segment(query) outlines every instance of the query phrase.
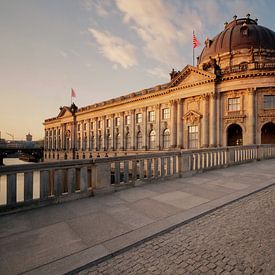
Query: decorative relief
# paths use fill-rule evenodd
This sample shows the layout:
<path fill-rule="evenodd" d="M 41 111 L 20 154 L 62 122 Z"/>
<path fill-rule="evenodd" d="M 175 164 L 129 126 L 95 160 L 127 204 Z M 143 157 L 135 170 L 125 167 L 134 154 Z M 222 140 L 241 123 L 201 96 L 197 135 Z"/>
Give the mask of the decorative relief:
<path fill-rule="evenodd" d="M 199 113 L 193 110 L 192 110 L 190 111 L 189 111 L 185 114 L 183 118 L 186 124 L 192 125 L 197 124 L 199 123 L 201 118 L 202 118 L 202 115 Z"/>

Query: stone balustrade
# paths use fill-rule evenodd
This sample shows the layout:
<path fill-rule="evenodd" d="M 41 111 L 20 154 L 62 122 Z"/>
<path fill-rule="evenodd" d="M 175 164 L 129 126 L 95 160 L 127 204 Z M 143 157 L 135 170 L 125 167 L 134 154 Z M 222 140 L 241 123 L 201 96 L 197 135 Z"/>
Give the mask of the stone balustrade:
<path fill-rule="evenodd" d="M 0 212 L 6 212 L 14 209 L 39 206 L 66 201 L 83 197 L 91 196 L 100 191 L 111 191 L 128 185 L 132 186 L 146 182 L 161 180 L 173 177 L 181 177 L 211 169 L 215 169 L 257 160 L 261 160 L 275 157 L 275 145 L 252 145 L 250 146 L 244 146 L 213 148 L 190 150 L 172 151 L 110 157 L 100 157 L 87 159 L 67 160 L 55 162 L 8 166 L 0 167 Z"/>

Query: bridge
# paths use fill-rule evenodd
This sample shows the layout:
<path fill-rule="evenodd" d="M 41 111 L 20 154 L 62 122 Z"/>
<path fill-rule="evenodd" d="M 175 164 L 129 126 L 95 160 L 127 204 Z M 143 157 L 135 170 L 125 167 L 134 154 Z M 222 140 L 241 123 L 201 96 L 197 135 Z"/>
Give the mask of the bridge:
<path fill-rule="evenodd" d="M 43 159 L 43 148 L 37 148 L 19 147 L 0 147 L 0 165 L 3 165 L 3 158 L 8 158 L 10 157 L 17 158 L 23 155 L 24 156 L 33 156 L 37 162 L 38 161 L 42 159 Z"/>
<path fill-rule="evenodd" d="M 0 249 L 2 257 L 0 259 L 0 273 L 14 274 L 18 273 L 35 274 L 59 274 L 79 270 L 93 262 L 102 260 L 154 236 L 231 202 L 274 184 L 275 180 L 274 168 L 275 146 L 270 145 L 244 146 L 182 151 L 118 157 L 76 160 L 5 167 L 0 167 Z M 8 214 L 12 212 L 19 212 L 12 215 Z M 21 212 L 26 209 L 34 210 Z"/>

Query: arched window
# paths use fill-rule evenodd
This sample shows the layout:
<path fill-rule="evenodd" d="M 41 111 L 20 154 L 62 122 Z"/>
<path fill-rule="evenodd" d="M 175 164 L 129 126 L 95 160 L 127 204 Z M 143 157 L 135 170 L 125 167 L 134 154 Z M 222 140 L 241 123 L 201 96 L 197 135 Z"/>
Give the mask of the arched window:
<path fill-rule="evenodd" d="M 156 132 L 153 130 L 152 130 L 149 135 L 149 148 L 151 149 L 155 149 L 156 143 Z"/>
<path fill-rule="evenodd" d="M 81 139 L 80 134 L 78 134 L 77 143 L 77 150 L 80 150 L 81 143 Z"/>
<path fill-rule="evenodd" d="M 137 150 L 141 150 L 142 148 L 142 134 L 140 130 L 137 134 L 136 140 L 137 144 Z"/>
<path fill-rule="evenodd" d="M 95 139 L 94 135 L 92 135 L 90 141 L 90 148 L 91 150 L 95 149 Z"/>
<path fill-rule="evenodd" d="M 167 129 L 165 129 L 163 133 L 163 149 L 168 149 L 170 146 L 170 131 Z"/>
<path fill-rule="evenodd" d="M 110 150 L 112 146 L 112 139 L 110 134 L 108 135 L 107 136 L 107 150 Z"/>
<path fill-rule="evenodd" d="M 115 146 L 116 150 L 119 150 L 121 146 L 121 135 L 118 133 L 116 136 L 116 148 Z"/>
<path fill-rule="evenodd" d="M 102 141 L 103 143 L 101 132 L 99 132 L 98 141 L 98 149 L 101 150 L 102 150 L 102 144 L 103 146 Z"/>
<path fill-rule="evenodd" d="M 131 137 L 129 131 L 127 134 L 126 132 L 125 141 L 125 146 L 127 150 L 129 150 L 131 145 Z"/>

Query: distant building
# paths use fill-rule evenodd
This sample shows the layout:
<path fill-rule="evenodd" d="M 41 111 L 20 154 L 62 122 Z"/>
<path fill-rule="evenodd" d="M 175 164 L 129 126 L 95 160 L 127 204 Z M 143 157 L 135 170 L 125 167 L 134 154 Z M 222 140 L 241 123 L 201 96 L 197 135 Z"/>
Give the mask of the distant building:
<path fill-rule="evenodd" d="M 188 65 L 180 71 L 173 70 L 170 75 L 172 80 L 168 83 L 88 106 L 79 109 L 74 105 L 61 107 L 58 116 L 50 119 L 46 119 L 44 123 L 45 131 L 45 160 L 81 157 L 94 153 L 113 152 L 120 153 L 126 151 L 135 153 L 143 151 L 186 149 L 271 143 L 275 143 L 275 33 L 271 30 L 258 24 L 257 19 L 253 20 L 249 16 L 239 19 L 235 16 L 233 21 L 224 25 L 224 30 L 212 39 L 206 39 L 205 45 L 198 59 L 197 67 Z"/>
<path fill-rule="evenodd" d="M 26 136 L 26 141 L 28 142 L 32 142 L 32 136 L 29 132 Z"/>

